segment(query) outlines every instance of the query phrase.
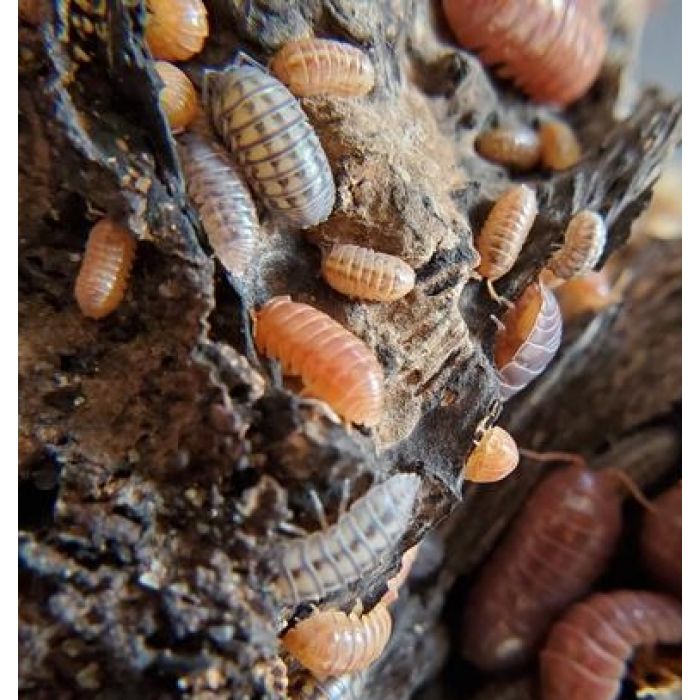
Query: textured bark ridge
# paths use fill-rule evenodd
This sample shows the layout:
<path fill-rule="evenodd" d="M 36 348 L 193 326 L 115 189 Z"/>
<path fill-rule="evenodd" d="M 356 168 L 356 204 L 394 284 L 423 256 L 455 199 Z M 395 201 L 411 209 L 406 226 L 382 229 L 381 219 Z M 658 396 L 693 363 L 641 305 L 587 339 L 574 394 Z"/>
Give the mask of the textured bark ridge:
<path fill-rule="evenodd" d="M 339 194 L 330 220 L 301 234 L 262 215 L 263 233 L 254 273 L 244 281 L 230 280 L 213 256 L 187 197 L 173 138 L 158 105 L 158 80 L 143 43 L 144 7 L 138 2 L 58 0 L 43 6 L 46 20 L 38 29 L 20 22 L 20 308 L 20 420 L 19 453 L 20 551 L 20 688 L 26 697 L 284 698 L 291 661 L 281 656 L 277 638 L 288 620 L 274 589 L 280 547 L 293 528 L 320 528 L 311 492 L 316 491 L 331 522 L 337 517 L 344 490 L 353 500 L 397 470 L 418 473 L 423 479 L 411 524 L 396 551 L 371 575 L 322 603 L 349 611 L 359 597 L 367 608 L 381 597 L 404 552 L 457 509 L 439 533 L 429 533 L 405 594 L 394 607 L 395 630 L 386 653 L 367 675 L 363 697 L 406 698 L 439 671 L 448 653 L 448 633 L 439 621 L 448 590 L 481 562 L 536 480 L 540 470 L 527 463 L 506 483 L 463 490 L 460 473 L 477 425 L 493 407 L 498 390 L 491 355 L 494 328 L 489 316 L 502 312 L 470 274 L 479 262 L 473 239 L 496 196 L 514 181 L 507 171 L 476 156 L 473 139 L 485 125 L 536 120 L 551 113 L 490 76 L 473 56 L 455 47 L 436 4 L 420 0 L 213 0 L 207 3 L 212 31 L 204 52 L 184 67 L 197 83 L 204 67 L 222 66 L 241 48 L 263 64 L 285 41 L 310 33 L 346 40 L 368 51 L 377 72 L 376 91 L 364 99 L 307 98 L 301 102 L 328 155 Z M 587 323 L 571 327 L 556 363 L 525 395 L 510 402 L 501 423 L 528 447 L 580 450 L 592 455 L 672 412 L 653 437 L 668 448 L 656 471 L 638 459 L 632 475 L 652 485 L 674 468 L 672 418 L 680 398 L 680 242 L 655 241 L 630 254 L 632 277 L 622 302 Z M 541 213 L 515 268 L 499 285 L 499 292 L 514 299 L 539 273 L 573 212 L 585 206 L 602 212 L 611 231 L 605 258 L 625 243 L 631 223 L 645 208 L 660 168 L 680 139 L 680 104 L 652 90 L 641 95 L 626 120 L 615 117 L 636 28 L 618 25 L 609 63 L 594 90 L 566 113 L 582 139 L 586 158 L 570 171 L 555 175 L 538 169 L 519 179 L 536 188 Z M 385 369 L 386 414 L 375 430 L 346 429 L 322 403 L 302 398 L 281 380 L 278 366 L 257 357 L 250 344 L 250 311 L 276 293 L 317 306 L 365 340 Z M 104 214 L 125 223 L 140 241 L 128 296 L 116 312 L 99 323 L 82 318 L 71 293 L 88 230 Z M 402 257 L 417 270 L 416 291 L 391 305 L 360 303 L 341 297 L 322 282 L 319 271 L 322 250 L 334 241 L 364 245 Z"/>

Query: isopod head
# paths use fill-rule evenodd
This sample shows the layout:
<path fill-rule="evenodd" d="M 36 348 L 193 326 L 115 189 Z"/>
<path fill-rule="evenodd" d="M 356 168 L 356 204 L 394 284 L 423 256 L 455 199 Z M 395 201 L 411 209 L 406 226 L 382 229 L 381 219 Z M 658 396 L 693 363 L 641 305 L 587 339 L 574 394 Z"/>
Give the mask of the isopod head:
<path fill-rule="evenodd" d="M 154 58 L 172 61 L 185 61 L 201 51 L 209 32 L 206 8 L 202 0 L 146 0 L 148 15 L 145 33 L 145 40 Z"/>
<path fill-rule="evenodd" d="M 502 480 L 510 474 L 517 467 L 519 460 L 519 453 L 517 445 L 511 435 L 502 428 L 495 426 L 486 431 L 466 461 L 464 469 L 464 478 L 475 483 L 490 483 Z"/>
<path fill-rule="evenodd" d="M 541 149 L 541 157 L 543 165 L 548 168 L 557 171 L 565 170 L 577 164 L 581 158 L 581 147 L 575 133 L 565 122 L 558 120 L 545 121 L 540 127 L 539 134 Z"/>
<path fill-rule="evenodd" d="M 171 63 L 164 61 L 156 61 L 155 68 L 164 85 L 159 94 L 159 102 L 173 133 L 178 133 L 186 129 L 198 114 L 199 110 L 197 95 L 193 85 L 185 73 Z"/>
<path fill-rule="evenodd" d="M 487 159 L 515 170 L 525 171 L 534 168 L 540 158 L 540 140 L 537 133 L 527 127 L 509 128 L 502 127 L 490 129 L 481 133 L 475 141 L 475 146 L 478 153 Z"/>

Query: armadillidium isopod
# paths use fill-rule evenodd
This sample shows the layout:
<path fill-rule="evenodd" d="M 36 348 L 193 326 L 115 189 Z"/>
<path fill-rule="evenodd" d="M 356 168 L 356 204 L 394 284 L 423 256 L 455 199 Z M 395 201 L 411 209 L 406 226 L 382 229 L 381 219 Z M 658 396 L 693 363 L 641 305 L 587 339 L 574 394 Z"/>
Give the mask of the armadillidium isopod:
<path fill-rule="evenodd" d="M 306 38 L 286 43 L 271 59 L 270 68 L 277 78 L 287 85 L 293 94 L 299 96 L 331 95 L 344 97 L 361 96 L 366 94 L 374 87 L 375 77 L 373 65 L 365 53 L 356 47 L 336 41 L 316 38 Z"/>
<path fill-rule="evenodd" d="M 315 532 L 306 537 L 295 538 L 284 544 L 281 564 L 282 574 L 277 583 L 280 599 L 291 605 L 321 600 L 330 594 L 343 589 L 372 572 L 383 559 L 392 553 L 409 524 L 421 479 L 413 474 L 397 474 L 370 489 L 365 495 L 355 501 L 346 513 L 342 514 L 336 523 L 327 529 Z"/>
<path fill-rule="evenodd" d="M 206 8 L 202 0 L 146 0 L 148 14 L 145 32 L 145 40 L 154 58 L 170 61 L 185 61 L 201 51 L 209 32 Z"/>
<path fill-rule="evenodd" d="M 105 218 L 98 222 L 90 231 L 79 273 L 75 282 L 74 295 L 82 314 L 93 319 L 100 319 L 112 313 L 120 304 L 125 294 L 136 250 L 136 242 L 128 230 L 111 219 Z"/>
<path fill-rule="evenodd" d="M 350 244 L 334 244 L 328 254 L 324 256 L 322 264 L 322 274 L 327 283 L 334 289 L 345 295 L 373 301 L 393 301 L 401 298 L 410 292 L 415 285 L 415 273 L 409 265 L 397 257 Z"/>
<path fill-rule="evenodd" d="M 533 169 L 540 158 L 540 142 L 538 134 L 529 128 L 521 126 L 517 128 L 507 128 L 503 127 L 490 129 L 483 132 L 476 139 L 475 146 L 478 153 L 487 159 L 515 170 L 523 171 Z"/>
<path fill-rule="evenodd" d="M 586 210 L 577 213 L 570 221 L 564 234 L 564 241 L 562 246 L 550 259 L 547 266 L 552 273 L 561 279 L 568 279 L 592 271 L 602 255 L 607 239 L 607 229 L 604 221 L 600 214 Z"/>
<path fill-rule="evenodd" d="M 329 163 L 318 138 L 296 99 L 282 83 L 258 66 L 242 63 L 219 72 L 209 71 L 205 77 L 205 92 L 215 127 L 238 161 L 248 182 L 269 210 L 291 225 L 303 228 L 313 226 L 327 219 L 332 210 L 335 199 L 335 186 Z"/>
<path fill-rule="evenodd" d="M 499 77 L 513 80 L 518 87 L 535 100 L 560 105 L 566 105 L 581 97 L 590 87 L 599 73 L 607 48 L 607 37 L 599 12 L 599 3 L 584 0 L 442 0 L 448 22 L 461 45 L 478 53 L 480 60 L 487 66 L 497 65 L 496 72 Z"/>
<path fill-rule="evenodd" d="M 164 61 L 156 61 L 155 68 L 164 85 L 159 94 L 159 102 L 173 133 L 178 133 L 185 129 L 195 118 L 199 110 L 197 95 L 193 85 L 185 73 L 171 63 Z"/>
<path fill-rule="evenodd" d="M 552 120 L 543 123 L 540 127 L 539 133 L 541 148 L 541 159 L 544 166 L 555 171 L 565 170 L 577 164 L 581 158 L 581 147 L 573 130 L 564 122 L 557 120 Z"/>
<path fill-rule="evenodd" d="M 363 341 L 321 311 L 306 304 L 293 302 L 288 296 L 271 298 L 256 314 L 255 331 L 255 344 L 261 353 L 279 360 L 286 374 L 301 377 L 306 393 L 327 402 L 343 419 L 368 426 L 375 426 L 381 420 L 384 389 L 382 368 L 373 354 Z"/>
<path fill-rule="evenodd" d="M 517 467 L 519 460 L 519 453 L 516 443 L 510 434 L 499 426 L 495 426 L 484 432 L 476 446 L 467 459 L 464 469 L 464 478 L 475 483 L 490 483 L 502 480 L 510 474 Z"/>
<path fill-rule="evenodd" d="M 360 671 L 366 668 L 381 655 L 391 635 L 392 623 L 391 616 L 385 604 L 378 603 L 369 613 L 359 616 L 353 612 L 348 614 L 335 610 L 317 612 L 299 623 L 282 636 L 282 646 L 317 677 L 321 679 Z"/>
<path fill-rule="evenodd" d="M 540 670 L 543 700 L 614 700 L 620 696 L 621 687 L 626 674 L 626 663 L 637 647 L 659 644 L 680 644 L 682 630 L 681 605 L 669 596 L 640 591 L 621 590 L 597 594 L 573 606 L 552 628 L 544 648 L 540 654 Z"/>

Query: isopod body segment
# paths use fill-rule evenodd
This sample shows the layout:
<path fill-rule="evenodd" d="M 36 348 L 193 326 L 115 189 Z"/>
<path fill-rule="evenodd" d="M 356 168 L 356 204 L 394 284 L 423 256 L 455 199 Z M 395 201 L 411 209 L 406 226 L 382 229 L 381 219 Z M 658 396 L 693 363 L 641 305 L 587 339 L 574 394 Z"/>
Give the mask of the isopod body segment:
<path fill-rule="evenodd" d="M 409 265 L 397 257 L 350 244 L 334 244 L 328 253 L 324 256 L 321 269 L 323 277 L 332 288 L 345 295 L 372 301 L 389 302 L 402 298 L 415 287 L 415 273 Z"/>
<path fill-rule="evenodd" d="M 193 85 L 185 73 L 171 63 L 164 61 L 156 61 L 155 68 L 164 85 L 160 92 L 159 97 L 160 104 L 173 133 L 178 133 L 185 129 L 194 119 L 198 113 L 199 107 L 197 95 Z"/>
<path fill-rule="evenodd" d="M 565 122 L 558 120 L 550 120 L 541 124 L 539 131 L 542 164 L 549 169 L 557 171 L 565 170 L 577 164 L 581 158 L 581 147 L 575 133 Z"/>
<path fill-rule="evenodd" d="M 289 297 L 274 297 L 257 312 L 255 319 L 255 344 L 260 352 L 281 362 L 285 374 L 300 376 L 307 392 L 315 397 L 325 401 L 345 420 L 370 426 L 376 425 L 381 419 L 384 390 L 382 369 L 374 355 L 364 342 L 324 313 L 306 304 L 293 302 Z"/>
<path fill-rule="evenodd" d="M 271 59 L 270 68 L 280 81 L 287 85 L 290 91 L 297 96 L 306 96 L 327 95 L 344 97 L 361 96 L 367 94 L 374 87 L 375 77 L 373 65 L 366 54 L 358 48 L 337 41 L 315 38 L 306 38 L 286 43 Z"/>
<path fill-rule="evenodd" d="M 475 483 L 490 483 L 502 480 L 510 474 L 517 467 L 519 460 L 519 453 L 517 445 L 511 435 L 506 431 L 498 426 L 494 426 L 484 433 L 466 461 L 464 469 L 464 478 Z"/>
<path fill-rule="evenodd" d="M 201 51 L 209 32 L 206 8 L 202 0 L 147 0 L 146 4 L 148 13 L 145 34 L 145 40 L 154 58 L 170 61 L 185 61 Z"/>
<path fill-rule="evenodd" d="M 607 239 L 607 227 L 602 217 L 598 213 L 586 210 L 577 213 L 570 221 L 565 231 L 563 245 L 550 259 L 548 263 L 549 270 L 561 279 L 569 279 L 592 271 L 602 255 Z"/>
<path fill-rule="evenodd" d="M 125 295 L 136 249 L 136 242 L 128 230 L 111 219 L 105 218 L 94 225 L 89 234 L 84 255 L 75 284 L 74 295 L 82 314 L 92 319 L 100 319 L 112 313 L 119 305 Z"/>
<path fill-rule="evenodd" d="M 502 127 L 490 129 L 483 132 L 476 139 L 475 146 L 478 153 L 487 159 L 514 170 L 525 171 L 535 167 L 540 157 L 540 140 L 538 134 L 529 128 L 521 126 L 516 128 L 510 128 Z"/>
<path fill-rule="evenodd" d="M 639 591 L 622 590 L 597 594 L 573 606 L 552 628 L 540 656 L 540 671 L 543 700 L 614 700 L 619 697 L 622 683 L 626 674 L 626 663 L 639 645 L 678 644 L 681 640 L 681 606 L 676 600 L 664 595 Z"/>
<path fill-rule="evenodd" d="M 296 99 L 282 83 L 257 65 L 241 64 L 234 65 L 223 71 L 209 71 L 205 77 L 205 91 L 214 126 L 237 160 L 246 179 L 268 209 L 290 225 L 305 229 L 328 219 L 335 201 L 335 186 L 329 163 L 318 138 Z"/>

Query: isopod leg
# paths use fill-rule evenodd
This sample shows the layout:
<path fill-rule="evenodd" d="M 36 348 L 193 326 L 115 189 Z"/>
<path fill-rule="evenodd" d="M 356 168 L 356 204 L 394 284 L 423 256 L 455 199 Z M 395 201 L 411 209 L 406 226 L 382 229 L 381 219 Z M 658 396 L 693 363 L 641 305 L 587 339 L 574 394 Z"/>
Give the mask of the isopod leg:
<path fill-rule="evenodd" d="M 316 517 L 322 529 L 327 530 L 329 526 L 325 513 L 325 510 L 322 502 L 316 490 L 311 487 L 308 492 Z"/>
<path fill-rule="evenodd" d="M 505 306 L 509 308 L 513 308 L 514 304 L 509 300 L 499 295 L 494 288 L 492 280 L 488 279 L 487 278 L 486 283 L 487 289 L 491 298 L 498 303 Z"/>

